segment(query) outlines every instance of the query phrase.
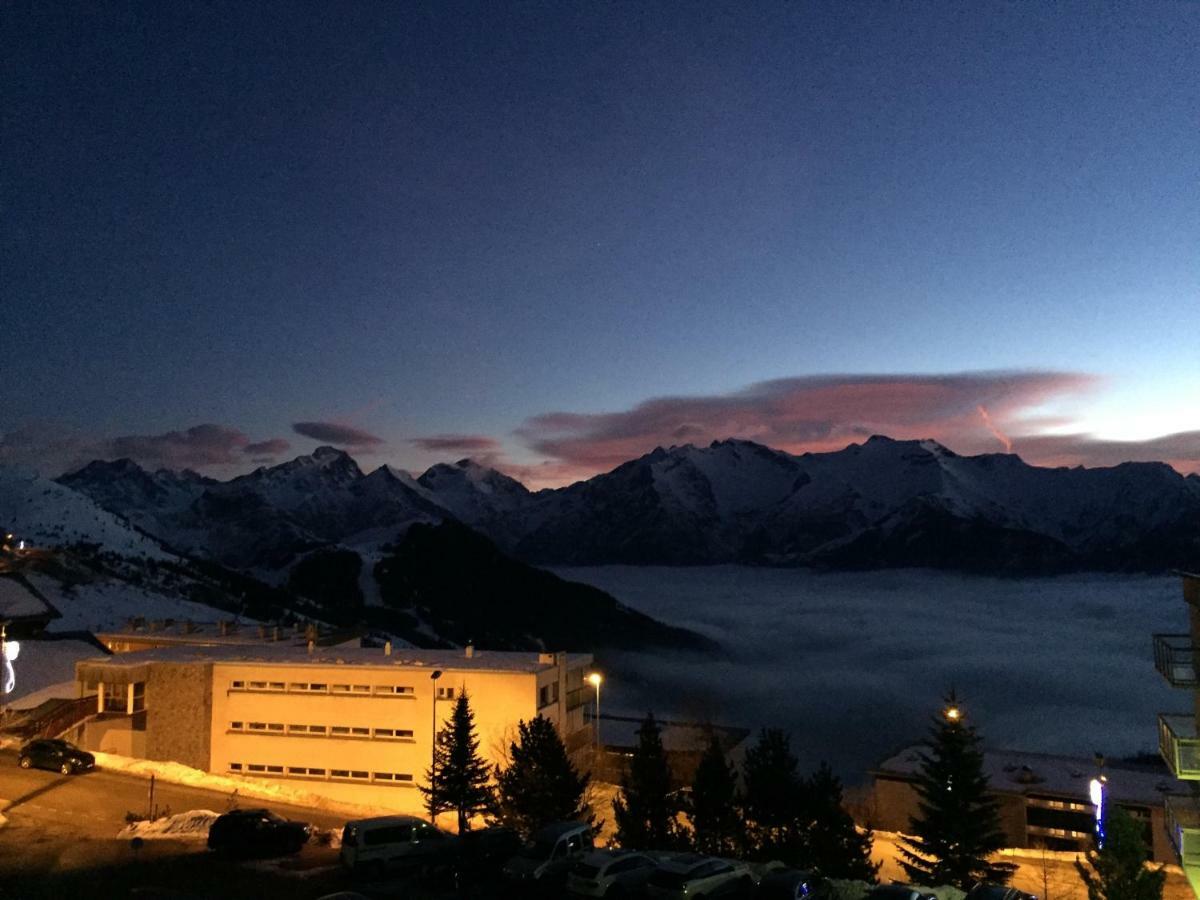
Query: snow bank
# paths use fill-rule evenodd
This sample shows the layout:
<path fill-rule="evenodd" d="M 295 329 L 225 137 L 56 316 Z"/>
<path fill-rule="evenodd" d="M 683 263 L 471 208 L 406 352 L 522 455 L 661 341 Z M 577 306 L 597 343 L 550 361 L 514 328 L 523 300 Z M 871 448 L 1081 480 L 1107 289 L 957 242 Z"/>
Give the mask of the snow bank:
<path fill-rule="evenodd" d="M 206 839 L 210 827 L 220 814 L 209 810 L 192 810 L 185 812 L 152 820 L 139 821 L 129 824 L 118 833 L 118 838 L 126 839 L 137 837 L 145 839 Z"/>
<path fill-rule="evenodd" d="M 52 624 L 52 629 L 59 632 L 81 630 L 101 631 L 119 629 L 132 617 L 144 617 L 148 619 L 166 619 L 211 621 L 216 613 L 214 607 L 177 597 L 166 595 L 116 579 L 99 579 L 89 583 L 66 586 L 60 581 L 42 573 L 31 572 L 25 577 L 63 616 Z"/>
<path fill-rule="evenodd" d="M 94 752 L 97 768 L 149 779 L 152 775 L 159 781 L 226 793 L 237 793 L 239 798 L 269 801 L 342 814 L 352 817 L 367 817 L 379 815 L 394 815 L 396 811 L 384 808 L 345 803 L 278 781 L 209 773 L 174 762 L 137 759 L 101 752 Z"/>

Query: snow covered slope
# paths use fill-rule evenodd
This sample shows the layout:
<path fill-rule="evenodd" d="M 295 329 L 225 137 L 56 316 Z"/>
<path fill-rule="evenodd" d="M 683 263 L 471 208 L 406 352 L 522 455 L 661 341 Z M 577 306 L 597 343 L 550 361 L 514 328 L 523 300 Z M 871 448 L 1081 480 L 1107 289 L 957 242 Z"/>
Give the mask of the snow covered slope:
<path fill-rule="evenodd" d="M 122 516 L 103 508 L 93 499 L 54 481 L 14 469 L 0 467 L 0 525 L 35 547 L 52 547 L 83 543 L 98 544 L 111 552 L 126 556 L 166 560 L 174 557 L 158 540 L 140 531 Z"/>

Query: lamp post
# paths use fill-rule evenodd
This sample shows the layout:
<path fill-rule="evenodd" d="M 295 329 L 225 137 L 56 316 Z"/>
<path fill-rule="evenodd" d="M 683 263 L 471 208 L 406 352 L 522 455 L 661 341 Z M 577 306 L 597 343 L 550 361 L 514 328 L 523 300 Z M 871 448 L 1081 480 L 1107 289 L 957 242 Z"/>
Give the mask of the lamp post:
<path fill-rule="evenodd" d="M 595 749 L 597 765 L 599 761 L 601 743 L 600 742 L 600 689 L 603 679 L 602 675 L 598 672 L 592 672 L 587 677 L 587 682 L 593 686 L 595 690 Z"/>
<path fill-rule="evenodd" d="M 431 684 L 431 758 L 430 781 L 430 790 L 434 789 L 434 780 L 436 776 L 436 747 L 437 733 L 436 722 L 437 682 L 442 674 L 442 670 L 435 670 L 430 674 Z M 435 818 L 431 815 L 431 820 Z"/>

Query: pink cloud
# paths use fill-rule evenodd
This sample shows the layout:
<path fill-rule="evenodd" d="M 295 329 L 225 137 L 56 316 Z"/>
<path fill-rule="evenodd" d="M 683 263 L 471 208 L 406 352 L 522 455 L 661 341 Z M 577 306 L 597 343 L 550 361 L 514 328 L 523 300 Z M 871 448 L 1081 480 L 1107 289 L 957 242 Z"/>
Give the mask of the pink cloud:
<path fill-rule="evenodd" d="M 325 443 L 360 449 L 376 446 L 384 443 L 383 439 L 357 428 L 332 422 L 298 422 L 293 424 L 293 430 L 302 436 Z"/>
<path fill-rule="evenodd" d="M 443 434 L 414 438 L 409 441 L 412 445 L 431 452 L 463 454 L 469 456 L 477 454 L 495 454 L 500 450 L 501 442 L 494 438 L 483 435 L 451 434 Z"/>
<path fill-rule="evenodd" d="M 748 439 L 791 452 L 833 450 L 876 433 L 903 439 L 933 437 L 963 452 L 1003 451 L 1010 435 L 1025 432 L 1025 423 L 1048 401 L 1077 396 L 1093 388 L 1099 379 L 1082 373 L 1034 371 L 968 373 L 949 375 L 854 375 L 799 377 L 762 382 L 725 395 L 652 398 L 626 411 L 596 414 L 553 412 L 528 419 L 516 433 L 530 448 L 578 478 L 608 469 L 659 446 L 734 438 Z"/>

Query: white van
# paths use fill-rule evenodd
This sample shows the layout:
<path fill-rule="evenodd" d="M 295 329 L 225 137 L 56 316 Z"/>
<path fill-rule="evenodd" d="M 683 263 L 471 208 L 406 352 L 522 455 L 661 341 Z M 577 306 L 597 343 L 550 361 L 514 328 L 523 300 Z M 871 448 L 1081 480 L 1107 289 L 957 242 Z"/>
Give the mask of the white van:
<path fill-rule="evenodd" d="M 340 859 L 343 865 L 353 873 L 372 879 L 382 878 L 391 870 L 436 867 L 450 864 L 453 858 L 456 841 L 455 837 L 414 816 L 398 815 L 364 819 L 348 822 L 343 829 Z"/>

